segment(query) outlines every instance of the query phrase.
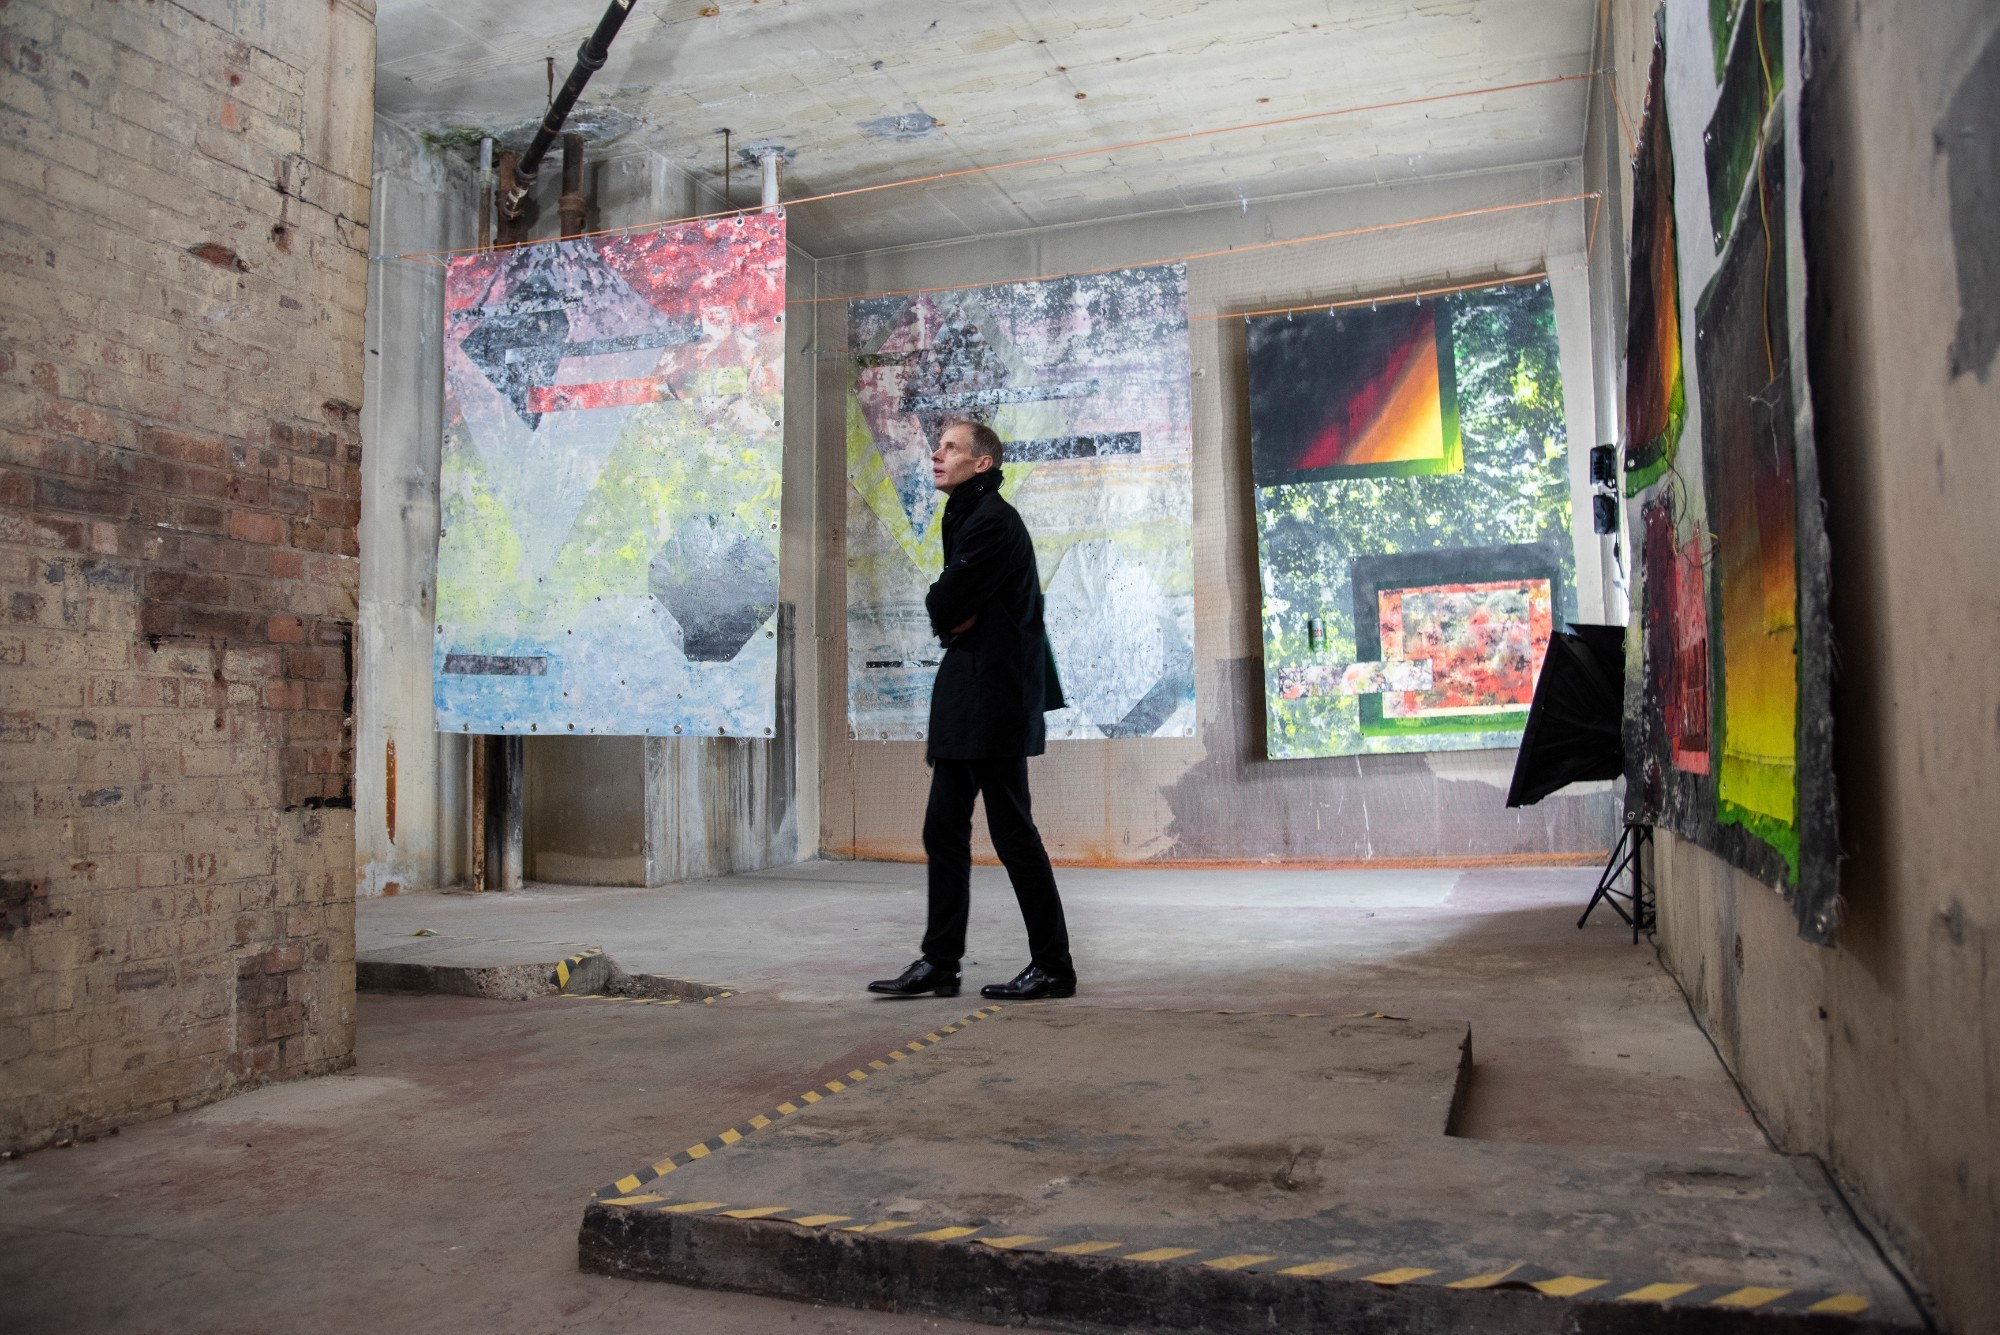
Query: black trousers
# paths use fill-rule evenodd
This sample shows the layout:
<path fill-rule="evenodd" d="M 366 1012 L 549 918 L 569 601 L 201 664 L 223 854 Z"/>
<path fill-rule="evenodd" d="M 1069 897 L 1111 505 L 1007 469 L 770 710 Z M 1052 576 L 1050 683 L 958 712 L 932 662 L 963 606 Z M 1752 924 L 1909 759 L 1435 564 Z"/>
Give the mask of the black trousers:
<path fill-rule="evenodd" d="M 964 952 L 968 914 L 972 816 L 975 798 L 984 793 L 990 837 L 1011 881 L 1026 926 L 1033 965 L 1058 978 L 1074 978 L 1064 913 L 1048 856 L 1032 819 L 1025 758 L 985 760 L 934 760 L 932 784 L 922 837 L 928 860 L 928 921 L 921 954 L 935 966 L 956 969 Z"/>

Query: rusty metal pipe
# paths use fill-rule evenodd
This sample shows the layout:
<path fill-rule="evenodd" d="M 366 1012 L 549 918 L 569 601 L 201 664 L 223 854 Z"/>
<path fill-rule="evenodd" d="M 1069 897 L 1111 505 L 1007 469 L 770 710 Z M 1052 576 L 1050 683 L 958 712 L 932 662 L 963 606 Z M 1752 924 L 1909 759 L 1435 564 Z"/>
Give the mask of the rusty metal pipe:
<path fill-rule="evenodd" d="M 583 176 L 587 140 L 581 133 L 565 133 L 563 139 L 562 191 L 559 203 L 561 234 L 566 237 L 578 236 L 585 230 L 588 202 L 583 192 Z"/>
<path fill-rule="evenodd" d="M 518 154 L 510 150 L 499 153 L 497 172 L 496 197 L 503 202 L 514 191 Z M 517 240 L 517 215 L 503 206 L 497 210 L 495 237 L 496 244 L 510 244 Z"/>
<path fill-rule="evenodd" d="M 509 219 L 518 216 L 520 202 L 534 186 L 543 159 L 591 76 L 606 63 L 609 46 L 630 12 L 635 0 L 611 0 L 595 29 L 579 48 L 576 63 L 550 105 L 542 123 L 516 167 L 516 179 L 511 189 L 502 195 L 502 211 Z"/>

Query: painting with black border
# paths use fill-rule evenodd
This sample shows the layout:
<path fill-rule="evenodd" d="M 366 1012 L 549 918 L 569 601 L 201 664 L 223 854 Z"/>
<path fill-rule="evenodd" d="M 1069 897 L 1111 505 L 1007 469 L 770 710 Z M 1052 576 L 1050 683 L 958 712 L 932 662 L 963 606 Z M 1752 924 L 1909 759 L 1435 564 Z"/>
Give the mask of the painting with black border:
<path fill-rule="evenodd" d="M 1470 289 L 1441 299 L 1360 304 L 1342 310 L 1253 317 L 1245 322 L 1251 441 L 1262 596 L 1267 754 L 1274 759 L 1516 747 L 1553 629 L 1575 617 L 1575 562 L 1565 405 L 1553 296 L 1547 280 Z"/>
<path fill-rule="evenodd" d="M 1634 508 L 1638 567 L 1627 689 L 1628 813 L 1699 844 L 1787 896 L 1804 939 L 1830 943 L 1840 928 L 1838 821 L 1832 762 L 1830 574 L 1806 356 L 1801 160 L 1790 129 L 1800 98 L 1795 88 L 1771 99 L 1755 122 L 1742 188 L 1718 234 L 1728 239 L 1694 309 L 1696 358 L 1688 373 L 1700 423 L 1699 477 L 1672 459 Z M 1757 40 L 1742 16 L 1730 42 L 1732 53 Z M 1764 20 L 1778 6 L 1753 0 L 1739 8 Z M 1672 77 L 1677 54 L 1669 51 L 1668 83 L 1676 88 L 1697 81 Z M 1705 119 L 1712 128 L 1735 113 L 1717 107 Z M 1771 31 L 1799 32 L 1799 14 Z M 1717 163 L 1717 142 L 1710 138 L 1707 161 Z"/>

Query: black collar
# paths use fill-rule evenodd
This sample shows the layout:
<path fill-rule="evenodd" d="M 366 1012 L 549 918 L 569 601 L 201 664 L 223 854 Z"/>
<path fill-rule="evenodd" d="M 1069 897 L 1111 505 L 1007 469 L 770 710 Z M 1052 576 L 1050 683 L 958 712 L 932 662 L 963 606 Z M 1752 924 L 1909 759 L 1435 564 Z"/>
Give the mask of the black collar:
<path fill-rule="evenodd" d="M 1002 468 L 996 467 L 975 474 L 957 487 L 950 495 L 946 508 L 946 517 L 969 513 L 985 495 L 996 491 L 1001 487 L 1003 480 Z"/>

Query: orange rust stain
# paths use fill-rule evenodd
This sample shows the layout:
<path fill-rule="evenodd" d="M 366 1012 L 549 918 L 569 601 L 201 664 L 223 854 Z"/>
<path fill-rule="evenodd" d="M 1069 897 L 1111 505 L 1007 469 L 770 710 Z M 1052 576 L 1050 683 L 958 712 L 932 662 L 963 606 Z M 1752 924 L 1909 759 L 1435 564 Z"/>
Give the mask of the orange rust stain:
<path fill-rule="evenodd" d="M 396 881 L 389 881 L 384 883 L 382 890 L 383 896 L 394 896 L 400 894 L 401 889 L 400 882 Z"/>
<path fill-rule="evenodd" d="M 397 823 L 397 766 L 395 741 L 392 737 L 386 743 L 385 780 L 386 830 L 391 845 L 395 842 Z"/>
<path fill-rule="evenodd" d="M 1603 864 L 1608 855 L 1608 849 L 1593 852 L 1397 857 L 1365 859 L 1282 858 L 1237 859 L 1123 858 L 1090 855 L 1081 857 L 1051 854 L 1051 864 L 1058 867 L 1217 870 L 1303 870 L 1472 869 L 1498 867 L 1586 866 Z M 901 845 L 854 844 L 827 848 L 831 856 L 864 861 L 925 863 L 922 851 Z M 999 866 L 998 860 L 990 855 L 974 854 L 975 865 Z"/>

